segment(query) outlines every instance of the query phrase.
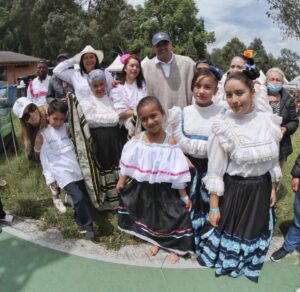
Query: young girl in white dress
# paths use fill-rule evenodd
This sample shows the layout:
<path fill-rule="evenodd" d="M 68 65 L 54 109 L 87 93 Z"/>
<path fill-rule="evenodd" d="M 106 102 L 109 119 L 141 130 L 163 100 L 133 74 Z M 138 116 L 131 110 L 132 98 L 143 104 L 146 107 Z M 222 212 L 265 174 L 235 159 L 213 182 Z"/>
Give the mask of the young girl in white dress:
<path fill-rule="evenodd" d="M 141 62 L 137 55 L 127 53 L 121 56 L 121 61 L 124 65 L 122 71 L 122 78 L 121 83 L 115 88 L 111 90 L 110 97 L 113 99 L 114 107 L 118 113 L 121 121 L 123 122 L 125 127 L 128 131 L 128 134 L 131 138 L 137 130 L 138 126 L 136 123 L 136 107 L 138 103 L 141 99 L 147 95 L 146 92 L 145 80 L 141 68 Z"/>
<path fill-rule="evenodd" d="M 273 222 L 272 207 L 276 202 L 275 183 L 281 178 L 281 171 L 278 164 L 279 142 L 281 138 L 280 125 L 281 119 L 271 113 L 255 111 L 253 103 L 255 95 L 253 80 L 256 76 L 249 71 L 230 73 L 225 83 L 225 91 L 228 104 L 230 108 L 225 116 L 217 117 L 212 126 L 212 134 L 209 139 L 208 146 L 208 171 L 203 180 L 210 195 L 210 204 L 209 215 L 210 225 L 203 226 L 203 232 L 199 247 L 200 256 L 198 258 L 199 264 L 215 268 L 216 276 L 227 275 L 237 277 L 243 274 L 251 280 L 257 282 L 271 241 L 273 230 Z"/>
<path fill-rule="evenodd" d="M 157 98 L 149 96 L 142 99 L 137 106 L 137 112 L 143 127 L 147 130 L 132 138 L 124 147 L 120 162 L 120 178 L 116 188 L 120 193 L 120 203 L 118 213 L 120 230 L 138 237 L 153 244 L 150 250 L 152 256 L 156 255 L 160 247 L 171 252 L 171 262 L 176 262 L 179 255 L 184 255 L 193 251 L 193 233 L 189 213 L 191 202 L 185 190 L 185 186 L 190 180 L 190 174 L 187 160 L 179 147 L 175 143 L 174 139 L 168 136 L 162 127 L 164 112 Z"/>
<path fill-rule="evenodd" d="M 194 102 L 193 104 L 182 109 L 178 107 L 173 107 L 169 112 L 169 125 L 172 130 L 172 135 L 181 149 L 188 158 L 191 164 L 190 165 L 192 177 L 192 181 L 187 188 L 191 201 L 192 199 L 193 207 L 191 213 L 191 218 L 194 232 L 195 246 L 195 252 L 199 257 L 199 244 L 201 237 L 202 228 L 208 220 L 209 202 L 209 195 L 201 179 L 206 175 L 207 169 L 207 151 L 208 139 L 211 133 L 212 122 L 214 117 L 224 111 L 224 107 L 219 103 L 213 103 L 212 100 L 218 89 L 218 81 L 221 77 L 218 71 L 212 65 L 208 68 L 201 68 L 195 74 L 192 81 L 191 88 L 193 92 Z"/>

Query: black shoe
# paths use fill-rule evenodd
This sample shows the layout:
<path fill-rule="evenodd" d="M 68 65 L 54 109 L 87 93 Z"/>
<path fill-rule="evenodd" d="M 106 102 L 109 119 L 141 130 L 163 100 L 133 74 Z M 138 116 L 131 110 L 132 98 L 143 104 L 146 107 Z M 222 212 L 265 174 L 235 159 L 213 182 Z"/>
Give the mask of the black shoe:
<path fill-rule="evenodd" d="M 85 238 L 96 244 L 100 243 L 100 242 L 99 238 L 95 237 L 95 236 L 93 231 L 86 231 L 85 236 L 87 237 Z"/>
<path fill-rule="evenodd" d="M 270 259 L 274 262 L 280 262 L 281 259 L 285 257 L 288 253 L 289 252 L 285 251 L 283 247 L 282 247 L 276 251 L 271 255 Z"/>

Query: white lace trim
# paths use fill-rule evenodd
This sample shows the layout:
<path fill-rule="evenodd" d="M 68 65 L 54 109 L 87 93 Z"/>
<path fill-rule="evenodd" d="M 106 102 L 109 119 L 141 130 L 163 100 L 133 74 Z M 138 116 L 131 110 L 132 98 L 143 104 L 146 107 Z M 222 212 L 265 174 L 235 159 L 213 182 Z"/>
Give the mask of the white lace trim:
<path fill-rule="evenodd" d="M 219 196 L 222 196 L 224 193 L 224 185 L 223 178 L 218 176 L 210 176 L 208 175 L 203 178 L 203 182 L 205 185 L 209 193 L 215 193 Z"/>
<path fill-rule="evenodd" d="M 194 157 L 207 157 L 207 144 L 208 140 L 202 139 L 193 139 L 188 137 L 184 135 L 182 125 L 182 110 L 178 107 L 173 107 L 173 108 L 169 110 L 169 122 L 172 127 L 172 135 L 183 152 L 190 155 Z"/>
<path fill-rule="evenodd" d="M 253 143 L 247 143 L 241 140 L 240 135 L 240 130 L 236 123 L 233 123 L 230 118 L 230 116 L 223 119 L 219 117 L 215 119 L 213 123 L 212 130 L 219 138 L 220 143 L 225 151 L 230 154 L 230 159 L 235 161 L 237 164 L 248 163 L 258 163 L 262 162 L 269 161 L 278 157 L 279 149 L 279 142 L 281 137 L 279 125 L 279 120 L 273 115 L 269 115 L 266 113 L 262 113 L 269 117 L 263 122 L 266 122 L 270 128 L 271 132 L 270 137 L 265 137 L 264 141 L 257 141 Z"/>

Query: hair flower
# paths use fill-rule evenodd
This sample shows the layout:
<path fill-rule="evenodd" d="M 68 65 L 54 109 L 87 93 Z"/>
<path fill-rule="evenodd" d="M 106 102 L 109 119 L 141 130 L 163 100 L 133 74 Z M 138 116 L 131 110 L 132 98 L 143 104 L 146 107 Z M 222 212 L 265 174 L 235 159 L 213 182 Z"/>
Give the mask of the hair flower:
<path fill-rule="evenodd" d="M 125 64 L 125 62 L 133 55 L 129 53 L 124 53 L 126 54 L 123 54 L 120 58 L 121 63 L 124 64 Z"/>
<path fill-rule="evenodd" d="M 254 54 L 254 50 L 248 49 L 250 50 L 245 50 L 243 53 L 243 55 L 247 58 L 253 58 Z"/>

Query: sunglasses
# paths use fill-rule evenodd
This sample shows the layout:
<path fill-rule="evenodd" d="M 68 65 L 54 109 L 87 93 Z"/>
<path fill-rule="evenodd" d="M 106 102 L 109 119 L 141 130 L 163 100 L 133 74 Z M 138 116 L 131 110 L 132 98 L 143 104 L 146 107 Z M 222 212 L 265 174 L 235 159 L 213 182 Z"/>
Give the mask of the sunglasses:
<path fill-rule="evenodd" d="M 30 113 L 34 113 L 37 109 L 38 108 L 34 105 L 30 105 L 25 113 L 24 113 L 22 118 L 27 122 L 30 118 Z"/>

